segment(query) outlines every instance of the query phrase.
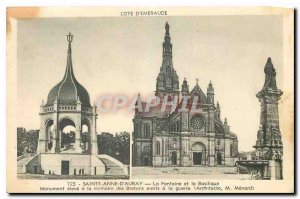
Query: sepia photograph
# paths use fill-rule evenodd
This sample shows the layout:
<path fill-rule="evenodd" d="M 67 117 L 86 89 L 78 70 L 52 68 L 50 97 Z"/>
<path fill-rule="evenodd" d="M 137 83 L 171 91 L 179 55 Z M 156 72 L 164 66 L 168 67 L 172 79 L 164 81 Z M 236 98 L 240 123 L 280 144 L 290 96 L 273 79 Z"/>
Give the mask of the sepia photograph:
<path fill-rule="evenodd" d="M 174 8 L 162 7 L 150 8 L 120 7 L 52 8 L 48 7 L 32 8 L 18 8 L 7 9 L 7 110 L 7 192 L 12 193 L 23 192 L 42 193 L 224 193 L 294 193 L 294 148 L 294 9 L 285 8 L 258 7 L 228 8 L 180 7 Z"/>

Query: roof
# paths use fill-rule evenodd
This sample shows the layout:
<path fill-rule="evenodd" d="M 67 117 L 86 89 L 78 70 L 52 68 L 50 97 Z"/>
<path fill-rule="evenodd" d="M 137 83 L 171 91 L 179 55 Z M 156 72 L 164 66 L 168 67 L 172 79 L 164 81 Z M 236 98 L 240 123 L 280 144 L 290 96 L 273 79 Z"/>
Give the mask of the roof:
<path fill-rule="evenodd" d="M 73 72 L 72 62 L 71 51 L 71 41 L 69 41 L 67 63 L 65 74 L 62 80 L 56 85 L 51 89 L 48 95 L 46 106 L 48 105 L 52 105 L 56 101 L 56 99 L 59 104 L 70 105 L 75 105 L 79 99 L 83 106 L 91 107 L 89 94 L 88 93 L 86 89 L 77 81 Z"/>

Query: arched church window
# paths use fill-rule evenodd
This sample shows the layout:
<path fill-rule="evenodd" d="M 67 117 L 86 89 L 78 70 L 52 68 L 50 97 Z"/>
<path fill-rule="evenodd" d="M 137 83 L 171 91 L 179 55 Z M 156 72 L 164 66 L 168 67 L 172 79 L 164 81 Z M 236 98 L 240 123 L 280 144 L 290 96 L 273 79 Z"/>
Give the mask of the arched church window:
<path fill-rule="evenodd" d="M 150 126 L 147 124 L 145 124 L 144 127 L 144 138 L 150 138 Z"/>
<path fill-rule="evenodd" d="M 135 124 L 135 129 L 134 129 L 136 137 L 140 138 L 141 136 L 141 132 L 140 125 L 139 124 Z"/>
<path fill-rule="evenodd" d="M 160 142 L 158 141 L 156 141 L 156 155 L 160 155 Z"/>
<path fill-rule="evenodd" d="M 176 125 L 177 127 L 176 131 L 178 131 L 176 132 L 180 131 L 180 122 L 178 120 L 176 124 L 178 125 Z"/>
<path fill-rule="evenodd" d="M 217 134 L 224 134 L 224 129 L 220 124 L 216 123 L 215 124 L 215 129 Z"/>
<path fill-rule="evenodd" d="M 162 140 L 162 155 L 164 155 L 164 146 L 165 148 L 164 140 Z"/>

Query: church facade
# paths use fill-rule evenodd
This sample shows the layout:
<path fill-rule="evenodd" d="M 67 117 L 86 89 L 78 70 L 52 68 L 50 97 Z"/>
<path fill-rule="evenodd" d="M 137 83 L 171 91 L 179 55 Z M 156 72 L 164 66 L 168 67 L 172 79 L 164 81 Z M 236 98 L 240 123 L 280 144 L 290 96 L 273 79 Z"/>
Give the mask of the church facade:
<path fill-rule="evenodd" d="M 205 94 L 198 84 L 198 79 L 194 88 L 190 90 L 187 80 L 184 78 L 180 91 L 179 84 L 179 78 L 173 64 L 172 57 L 173 55 L 170 34 L 170 26 L 166 22 L 165 29 L 165 33 L 163 45 L 163 58 L 159 73 L 156 80 L 156 87 L 155 96 L 159 102 L 157 106 L 149 108 L 149 111 L 145 110 L 146 103 L 141 101 L 140 97 L 136 102 L 141 104 L 142 110 L 136 108 L 135 115 L 133 121 L 134 126 L 133 139 L 133 166 L 158 166 L 162 167 L 175 166 L 234 166 L 238 153 L 238 139 L 236 135 L 232 133 L 228 124 L 227 119 L 223 121 L 220 114 L 221 112 L 219 103 L 215 103 L 213 85 L 210 81 Z M 161 110 L 165 98 L 168 102 L 177 101 L 175 109 L 168 107 L 163 111 Z M 193 107 L 198 110 L 193 112 Z"/>

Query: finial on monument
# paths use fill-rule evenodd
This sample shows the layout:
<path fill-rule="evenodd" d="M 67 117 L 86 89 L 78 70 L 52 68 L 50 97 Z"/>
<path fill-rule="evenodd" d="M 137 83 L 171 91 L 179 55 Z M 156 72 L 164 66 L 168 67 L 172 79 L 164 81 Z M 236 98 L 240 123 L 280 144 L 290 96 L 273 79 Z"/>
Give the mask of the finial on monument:
<path fill-rule="evenodd" d="M 73 36 L 69 31 L 69 34 L 67 36 L 67 40 L 70 44 L 73 40 Z"/>
<path fill-rule="evenodd" d="M 165 25 L 166 34 L 169 34 L 169 29 L 170 27 L 167 21 Z"/>
<path fill-rule="evenodd" d="M 212 90 L 214 90 L 213 87 L 211 80 L 209 81 L 208 90 L 214 91 Z"/>
<path fill-rule="evenodd" d="M 268 58 L 267 62 L 270 63 L 271 63 L 271 57 L 268 57 Z"/>
<path fill-rule="evenodd" d="M 196 85 L 198 85 L 199 80 L 200 79 L 196 78 Z"/>

